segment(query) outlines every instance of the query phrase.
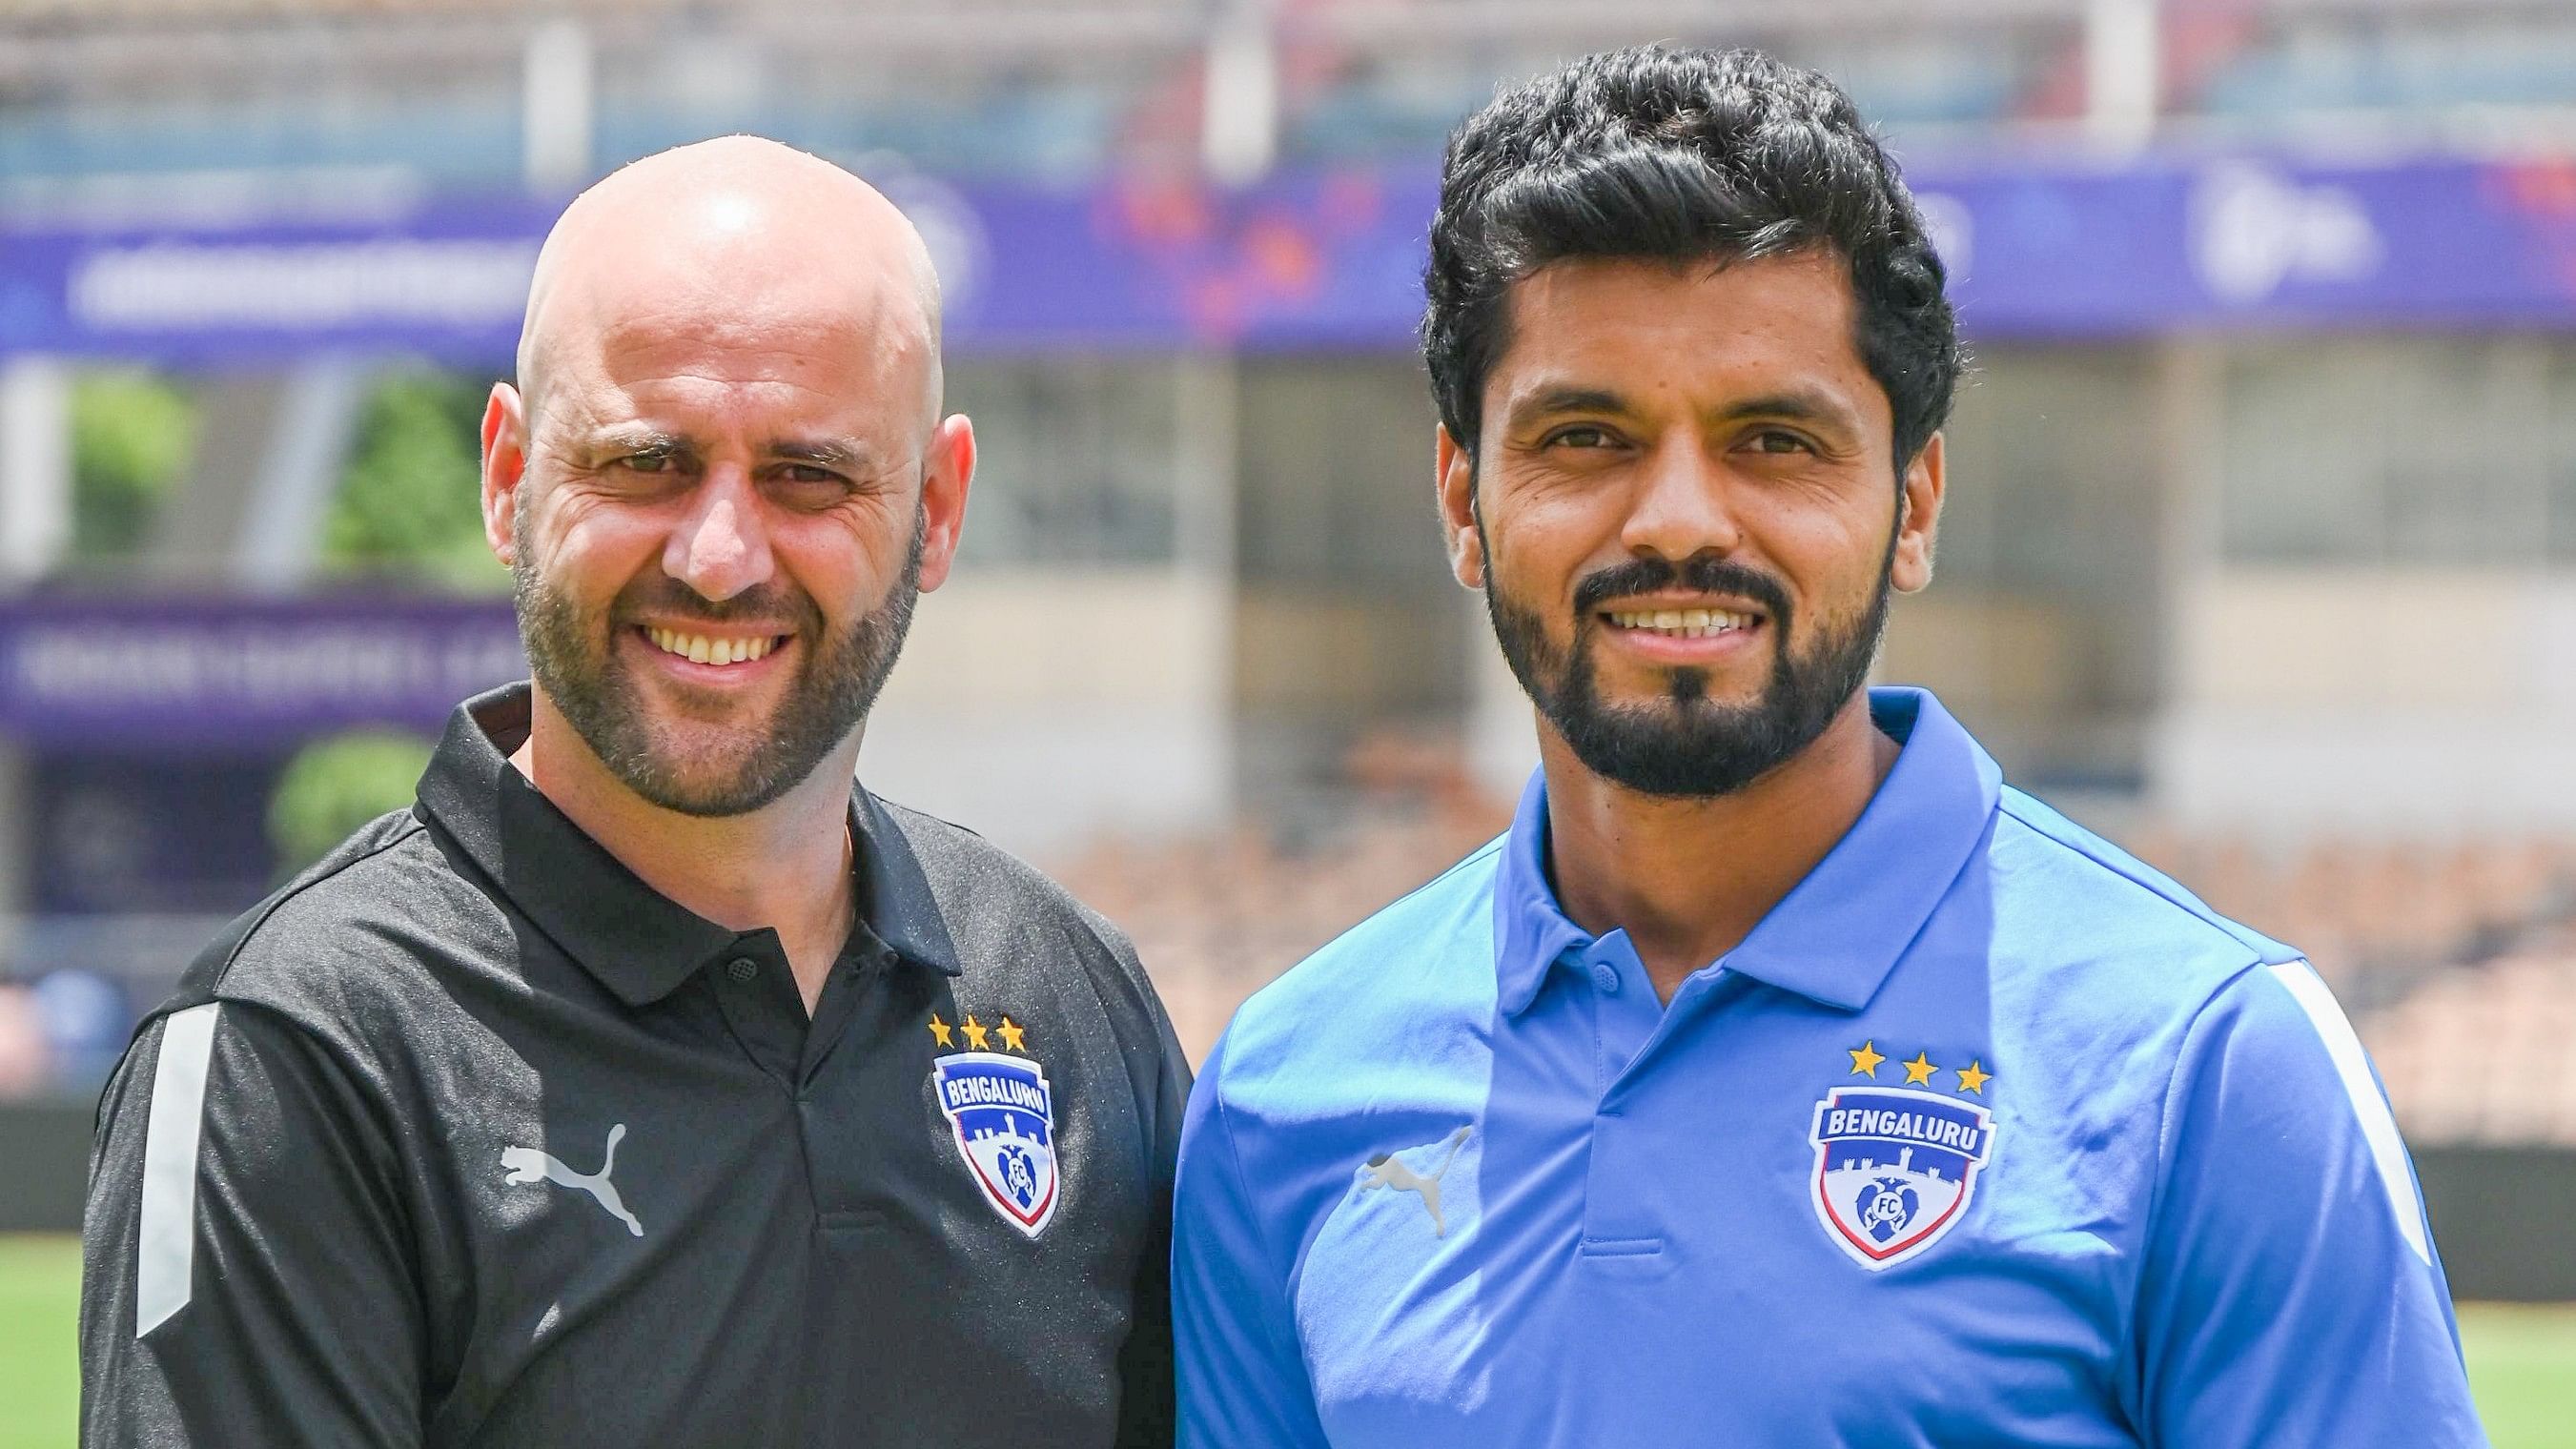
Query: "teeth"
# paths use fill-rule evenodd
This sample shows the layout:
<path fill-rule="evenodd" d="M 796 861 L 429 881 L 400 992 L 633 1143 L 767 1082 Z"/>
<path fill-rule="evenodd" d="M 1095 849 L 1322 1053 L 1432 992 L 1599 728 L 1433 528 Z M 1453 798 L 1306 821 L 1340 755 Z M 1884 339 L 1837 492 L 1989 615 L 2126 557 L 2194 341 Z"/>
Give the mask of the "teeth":
<path fill-rule="evenodd" d="M 1720 610 L 1702 609 L 1667 610 L 1648 611 L 1613 611 L 1610 616 L 1614 624 L 1623 628 L 1644 630 L 1686 638 L 1706 637 L 1750 627 L 1754 621 L 1753 616 Z"/>
<path fill-rule="evenodd" d="M 758 660 L 774 650 L 777 640 L 773 637 L 739 638 L 712 638 L 708 636 L 681 633 L 661 627 L 649 627 L 646 633 L 655 646 L 667 652 L 703 664 L 727 665 Z"/>

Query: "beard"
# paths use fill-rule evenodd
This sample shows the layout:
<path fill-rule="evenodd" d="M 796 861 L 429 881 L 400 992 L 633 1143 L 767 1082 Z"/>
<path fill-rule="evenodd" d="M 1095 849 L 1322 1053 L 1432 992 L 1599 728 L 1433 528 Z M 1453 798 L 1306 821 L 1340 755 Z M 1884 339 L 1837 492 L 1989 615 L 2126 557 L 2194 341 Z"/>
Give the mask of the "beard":
<path fill-rule="evenodd" d="M 525 510 L 520 513 L 513 586 L 524 646 L 536 684 L 613 776 L 643 799 L 662 808 L 697 817 L 735 816 L 765 807 L 807 778 L 868 715 L 900 651 L 917 603 L 927 521 L 917 508 L 903 571 L 877 606 L 836 637 L 827 637 L 820 610 L 803 590 L 771 583 L 715 603 L 659 572 L 627 586 L 603 613 L 590 613 L 534 570 Z M 714 625 L 739 620 L 794 621 L 793 637 L 808 646 L 782 698 L 765 719 L 717 723 L 691 719 L 687 744 L 654 718 L 617 647 L 617 635 L 648 611 L 666 619 L 691 619 Z"/>
<path fill-rule="evenodd" d="M 1740 564 L 1701 555 L 1678 565 L 1656 558 L 1634 559 L 1587 576 L 1575 590 L 1572 647 L 1560 651 L 1548 638 L 1539 612 L 1505 595 L 1481 518 L 1476 522 L 1488 562 L 1487 604 L 1502 652 L 1525 692 L 1587 770 L 1638 793 L 1667 798 L 1708 798 L 1736 792 L 1805 749 L 1865 685 L 1885 623 L 1895 536 L 1892 531 L 1876 589 L 1867 606 L 1847 618 L 1821 620 L 1811 645 L 1793 653 L 1793 608 L 1785 591 L 1769 576 Z M 1593 647 L 1601 627 L 1595 611 L 1610 599 L 1676 587 L 1749 599 L 1763 605 L 1775 636 L 1772 670 L 1760 695 L 1746 704 L 1719 704 L 1707 699 L 1707 670 L 1675 667 L 1662 700 L 1617 705 L 1602 698 Z"/>

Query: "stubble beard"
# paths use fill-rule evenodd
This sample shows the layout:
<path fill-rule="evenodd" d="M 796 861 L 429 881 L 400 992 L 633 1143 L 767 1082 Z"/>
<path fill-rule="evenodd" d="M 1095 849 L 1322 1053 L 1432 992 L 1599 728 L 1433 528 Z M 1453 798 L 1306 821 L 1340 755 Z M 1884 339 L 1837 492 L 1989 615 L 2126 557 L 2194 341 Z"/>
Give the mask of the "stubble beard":
<path fill-rule="evenodd" d="M 583 608 L 535 572 L 525 512 L 518 516 L 513 580 L 522 639 L 536 686 L 616 779 L 650 804 L 685 815 L 707 818 L 742 815 L 771 804 L 810 776 L 868 716 L 905 641 L 917 602 L 926 536 L 926 517 L 917 507 L 903 569 L 883 600 L 836 638 L 825 640 L 820 610 L 802 590 L 767 586 L 715 603 L 658 573 L 623 590 L 602 617 Z M 715 625 L 742 618 L 794 619 L 796 639 L 808 647 L 783 695 L 766 719 L 715 726 L 691 720 L 691 732 L 720 731 L 718 742 L 685 751 L 663 735 L 616 645 L 640 609 L 654 606 Z"/>

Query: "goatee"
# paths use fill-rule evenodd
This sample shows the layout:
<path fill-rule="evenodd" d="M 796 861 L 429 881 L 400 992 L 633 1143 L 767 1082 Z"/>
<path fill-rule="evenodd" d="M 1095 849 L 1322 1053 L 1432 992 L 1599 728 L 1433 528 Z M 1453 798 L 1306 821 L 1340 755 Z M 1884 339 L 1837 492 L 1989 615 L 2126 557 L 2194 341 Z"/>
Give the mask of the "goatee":
<path fill-rule="evenodd" d="M 1892 532 L 1875 593 L 1855 616 L 1821 621 L 1814 641 L 1804 651 L 1793 651 L 1795 613 L 1785 590 L 1768 575 L 1733 561 L 1702 555 L 1677 565 L 1659 558 L 1635 558 L 1587 576 L 1575 589 L 1573 644 L 1565 651 L 1551 645 L 1540 613 L 1506 596 L 1479 518 L 1488 566 L 1486 599 L 1501 650 L 1525 692 L 1587 770 L 1630 789 L 1661 798 L 1708 798 L 1737 792 L 1805 749 L 1865 685 L 1884 628 L 1895 539 Z M 1674 668 L 1665 697 L 1653 703 L 1613 704 L 1601 698 L 1593 644 L 1604 625 L 1594 615 L 1609 600 L 1670 588 L 1753 600 L 1764 608 L 1775 646 L 1770 676 L 1757 699 L 1732 706 L 1707 699 L 1707 671 L 1690 667 Z"/>

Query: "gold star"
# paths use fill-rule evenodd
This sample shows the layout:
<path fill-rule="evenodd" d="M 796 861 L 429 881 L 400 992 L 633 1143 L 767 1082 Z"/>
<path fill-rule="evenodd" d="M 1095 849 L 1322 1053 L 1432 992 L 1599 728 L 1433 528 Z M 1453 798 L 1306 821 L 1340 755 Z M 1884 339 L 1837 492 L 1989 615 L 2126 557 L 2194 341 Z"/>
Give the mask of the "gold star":
<path fill-rule="evenodd" d="M 1982 1070 L 1980 1060 L 1973 1060 L 1970 1068 L 1962 1069 L 1958 1072 L 1960 1090 L 1981 1095 L 1984 1084 L 1991 1079 L 1992 1074 Z"/>
<path fill-rule="evenodd" d="M 1003 1046 L 1004 1050 L 1015 1053 L 1025 1053 L 1025 1032 L 1006 1015 L 997 1030 Z"/>
<path fill-rule="evenodd" d="M 965 1017 L 961 1028 L 965 1034 L 970 1049 L 980 1051 L 987 1050 L 989 1029 L 983 1026 L 971 1012 Z"/>
<path fill-rule="evenodd" d="M 1852 1074 L 1874 1078 L 1875 1069 L 1885 1060 L 1884 1055 L 1874 1051 L 1874 1040 L 1865 1042 L 1863 1047 L 1855 1050 L 1847 1049 L 1852 1061 Z"/>
<path fill-rule="evenodd" d="M 934 1012 L 927 1025 L 938 1047 L 953 1047 L 952 1027 Z"/>
<path fill-rule="evenodd" d="M 1906 1072 L 1906 1085 L 1928 1084 L 1940 1068 L 1928 1061 L 1928 1052 L 1919 1052 L 1916 1059 L 1901 1063 Z"/>

